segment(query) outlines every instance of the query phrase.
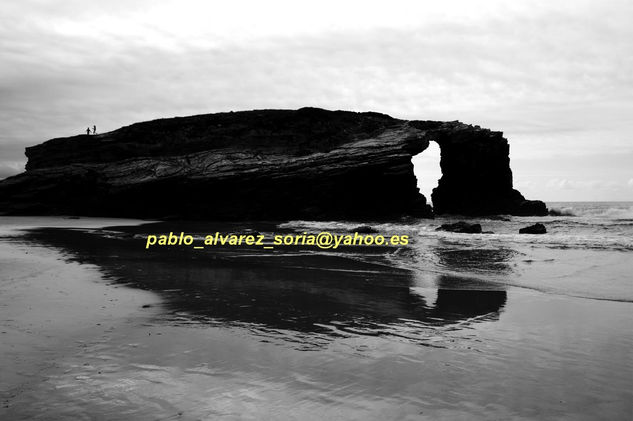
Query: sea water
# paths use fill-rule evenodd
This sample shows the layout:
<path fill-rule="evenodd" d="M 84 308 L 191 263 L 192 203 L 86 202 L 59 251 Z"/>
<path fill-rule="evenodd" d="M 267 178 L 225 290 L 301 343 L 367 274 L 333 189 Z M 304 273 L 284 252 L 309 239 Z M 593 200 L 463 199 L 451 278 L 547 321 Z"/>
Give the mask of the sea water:
<path fill-rule="evenodd" d="M 13 401 L 9 415 L 17 419 L 39 416 L 124 416 L 135 419 L 582 419 L 631 419 L 633 390 L 633 303 L 633 203 L 547 203 L 559 216 L 472 218 L 445 216 L 431 220 L 407 219 L 369 224 L 380 233 L 409 235 L 412 241 L 405 247 L 352 247 L 330 250 L 303 247 L 255 248 L 172 248 L 145 250 L 147 234 L 184 231 L 199 239 L 214 231 L 237 232 L 246 228 L 269 237 L 276 233 L 328 232 L 345 234 L 359 225 L 358 221 L 297 221 L 226 224 L 190 222 L 98 229 L 35 229 L 14 240 L 60 251 L 66 259 L 99 268 L 106 280 L 122 287 L 153 291 L 163 304 L 150 308 L 150 319 L 128 321 L 130 329 L 110 329 L 103 336 L 86 340 L 77 353 L 55 362 L 57 367 Z M 478 223 L 493 234 L 458 234 L 435 230 L 442 224 L 459 220 Z M 546 235 L 518 234 L 519 229 L 537 222 L 546 225 Z"/>

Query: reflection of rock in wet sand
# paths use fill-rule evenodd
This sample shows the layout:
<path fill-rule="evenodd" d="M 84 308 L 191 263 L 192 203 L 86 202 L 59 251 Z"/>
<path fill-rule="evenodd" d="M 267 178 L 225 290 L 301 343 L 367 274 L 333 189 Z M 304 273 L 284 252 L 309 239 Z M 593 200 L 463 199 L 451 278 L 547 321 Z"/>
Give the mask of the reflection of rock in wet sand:
<path fill-rule="evenodd" d="M 325 326 L 335 323 L 340 330 L 363 334 L 382 334 L 379 327 L 399 325 L 404 319 L 426 325 L 450 324 L 483 315 L 494 317 L 505 304 L 506 291 L 467 290 L 459 291 L 446 289 L 441 283 L 434 306 L 427 303 L 424 297 L 411 292 L 412 274 L 407 271 L 350 259 L 344 256 L 304 253 L 274 255 L 259 249 L 245 249 L 195 251 L 190 248 L 162 248 L 149 252 L 144 249 L 142 240 L 131 240 L 129 236 L 104 236 L 98 233 L 53 229 L 41 229 L 32 232 L 27 238 L 61 249 L 74 260 L 98 265 L 107 276 L 119 282 L 160 293 L 164 300 L 164 305 L 178 322 L 248 323 L 275 329 L 286 329 L 304 332 L 317 332 L 328 335 L 335 331 Z"/>
<path fill-rule="evenodd" d="M 460 289 L 454 289 L 455 279 L 447 276 L 440 276 L 438 283 L 440 287 L 437 292 L 437 298 L 432 312 L 433 316 L 442 320 L 447 323 L 453 320 L 455 321 L 482 316 L 489 320 L 498 318 L 500 309 L 505 306 L 507 297 L 506 291 L 496 290 Z M 468 288 L 469 286 L 467 281 L 460 279 L 459 281 L 461 288 Z"/>
<path fill-rule="evenodd" d="M 474 249 L 460 249 L 436 247 L 433 252 L 438 256 L 440 266 L 450 269 L 471 272 L 487 272 L 506 273 L 511 271 L 512 269 L 508 262 L 512 258 L 518 253 L 514 250 L 507 248 L 484 249 L 480 248 Z"/>

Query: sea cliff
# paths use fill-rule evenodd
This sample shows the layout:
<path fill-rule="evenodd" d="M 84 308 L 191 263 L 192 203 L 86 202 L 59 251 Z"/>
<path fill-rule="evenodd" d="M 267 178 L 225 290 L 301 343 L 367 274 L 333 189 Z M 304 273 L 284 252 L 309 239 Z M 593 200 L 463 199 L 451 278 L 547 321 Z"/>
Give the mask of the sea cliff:
<path fill-rule="evenodd" d="M 373 112 L 360 113 L 303 108 L 296 110 L 262 110 L 222 113 L 162 119 L 134 124 L 108 133 L 57 138 L 26 149 L 27 159 L 26 172 L 0 181 L 0 212 L 6 214 L 65 214 L 156 218 L 247 219 L 385 219 L 405 216 L 431 217 L 435 214 L 483 215 L 490 214 L 545 215 L 547 210 L 543 202 L 526 200 L 512 185 L 508 143 L 501 133 L 458 122 L 408 121 Z M 442 177 L 432 195 L 434 210 L 419 191 L 411 158 L 427 148 L 431 140 L 440 145 Z"/>

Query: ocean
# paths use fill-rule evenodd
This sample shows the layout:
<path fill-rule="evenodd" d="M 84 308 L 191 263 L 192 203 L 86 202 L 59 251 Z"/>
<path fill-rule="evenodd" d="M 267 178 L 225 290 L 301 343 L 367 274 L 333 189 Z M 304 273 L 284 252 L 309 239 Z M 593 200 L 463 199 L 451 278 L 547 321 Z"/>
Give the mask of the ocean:
<path fill-rule="evenodd" d="M 434 277 L 447 275 L 465 279 L 453 287 L 464 288 L 468 280 L 490 284 L 514 286 L 547 292 L 588 298 L 633 301 L 633 253 L 633 204 L 629 202 L 551 202 L 547 207 L 561 216 L 535 217 L 519 217 L 511 216 L 488 218 L 440 217 L 432 220 L 419 220 L 371 225 L 380 232 L 409 234 L 415 241 L 412 247 L 385 253 L 385 257 L 393 266 L 413 271 L 421 286 L 434 287 Z M 300 230 L 329 230 L 344 232 L 357 226 L 357 222 L 326 222 L 292 221 L 280 226 Z M 435 231 L 439 225 L 454 222 L 460 220 L 482 224 L 482 230 L 494 233 L 477 235 Z M 542 222 L 549 231 L 543 235 L 518 234 L 519 228 Z M 358 258 L 373 260 L 374 256 L 366 257 L 359 253 Z"/>
<path fill-rule="evenodd" d="M 188 246 L 145 247 L 147 235 L 173 232 L 190 234 L 199 245 L 210 232 L 263 234 L 269 246 L 275 234 L 331 232 L 342 236 L 362 224 L 357 221 L 298 221 L 241 223 L 108 221 L 92 218 L 0 217 L 0 315 L 2 319 L 2 375 L 0 394 L 6 419 L 98 418 L 111 419 L 477 419 L 630 419 L 633 414 L 633 202 L 572 203 L 548 203 L 558 216 L 524 217 L 405 219 L 387 222 L 362 222 L 384 235 L 409 235 L 407 246 L 351 246 L 325 250 L 306 246 L 195 248 Z M 489 234 L 463 234 L 435 231 L 439 225 L 459 220 L 480 223 Z M 546 225 L 546 235 L 518 234 L 519 229 L 537 222 Z"/>

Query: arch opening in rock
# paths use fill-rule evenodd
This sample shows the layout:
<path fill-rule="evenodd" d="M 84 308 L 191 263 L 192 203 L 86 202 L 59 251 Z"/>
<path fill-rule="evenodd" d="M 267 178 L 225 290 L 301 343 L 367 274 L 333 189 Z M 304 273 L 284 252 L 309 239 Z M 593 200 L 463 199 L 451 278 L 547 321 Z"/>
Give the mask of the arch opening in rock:
<path fill-rule="evenodd" d="M 426 198 L 428 202 L 432 204 L 431 196 L 433 189 L 437 187 L 442 174 L 440 164 L 440 150 L 439 145 L 435 142 L 431 140 L 427 149 L 413 157 L 412 162 L 414 167 L 414 171 L 417 181 L 417 185 L 420 191 Z"/>

